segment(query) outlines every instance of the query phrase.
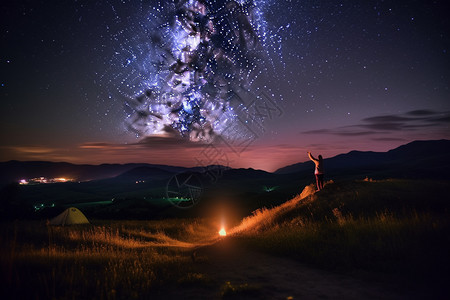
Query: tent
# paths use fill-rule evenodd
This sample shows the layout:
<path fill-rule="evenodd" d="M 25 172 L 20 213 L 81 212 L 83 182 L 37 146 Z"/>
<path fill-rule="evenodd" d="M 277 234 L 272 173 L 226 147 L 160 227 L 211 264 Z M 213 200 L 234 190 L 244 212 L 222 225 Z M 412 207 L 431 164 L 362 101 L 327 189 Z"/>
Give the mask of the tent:
<path fill-rule="evenodd" d="M 60 225 L 83 224 L 89 224 L 88 220 L 82 212 L 78 209 L 74 207 L 69 207 L 71 208 L 68 208 L 63 212 L 54 218 L 50 220 L 50 225 Z"/>

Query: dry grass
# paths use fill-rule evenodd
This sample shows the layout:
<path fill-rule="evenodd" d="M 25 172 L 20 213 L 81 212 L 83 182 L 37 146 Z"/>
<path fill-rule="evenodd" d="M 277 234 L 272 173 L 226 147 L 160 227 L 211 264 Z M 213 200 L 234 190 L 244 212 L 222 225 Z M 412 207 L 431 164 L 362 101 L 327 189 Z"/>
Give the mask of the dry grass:
<path fill-rule="evenodd" d="M 48 299 L 77 299 L 81 297 L 95 299 L 138 299 L 147 298 L 156 293 L 159 288 L 175 283 L 203 284 L 209 280 L 207 275 L 194 272 L 190 252 L 196 240 L 215 237 L 216 233 L 209 220 L 166 220 L 148 222 L 138 221 L 110 222 L 106 221 L 94 222 L 95 225 L 84 225 L 65 227 L 46 226 L 43 222 L 18 222 L 2 224 L 0 239 L 2 245 L 0 263 L 2 268 L 1 279 L 10 289 L 11 298 Z"/>
<path fill-rule="evenodd" d="M 351 182 L 343 184 L 329 184 L 321 193 L 313 193 L 312 186 L 306 187 L 302 194 L 278 207 L 258 210 L 251 216 L 247 218 L 233 231 L 238 239 L 248 247 L 280 256 L 288 256 L 317 267 L 343 271 L 362 270 L 396 274 L 410 284 L 423 283 L 443 284 L 443 280 L 450 278 L 447 271 L 450 266 L 450 231 L 449 204 L 447 199 L 442 197 L 447 189 L 446 183 L 429 183 L 392 180 L 372 181 Z"/>
<path fill-rule="evenodd" d="M 296 206 L 304 204 L 309 201 L 312 201 L 315 190 L 315 186 L 312 184 L 305 187 L 301 194 L 298 195 L 292 199 L 278 206 L 269 209 L 264 207 L 254 211 L 252 215 L 243 219 L 241 223 L 237 226 L 233 228 L 229 231 L 229 235 L 246 233 L 247 234 L 250 232 L 256 232 L 272 226 L 276 223 L 277 217 L 281 216 L 287 212 L 293 210 Z"/>

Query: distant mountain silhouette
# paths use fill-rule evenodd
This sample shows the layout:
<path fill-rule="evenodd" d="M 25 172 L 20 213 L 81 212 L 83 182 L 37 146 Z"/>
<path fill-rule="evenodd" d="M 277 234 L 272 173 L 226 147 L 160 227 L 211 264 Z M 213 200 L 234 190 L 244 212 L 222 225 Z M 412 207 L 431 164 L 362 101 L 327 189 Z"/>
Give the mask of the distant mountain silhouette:
<path fill-rule="evenodd" d="M 177 173 L 187 170 L 188 168 L 163 165 L 155 165 L 142 163 L 118 164 L 84 165 L 80 165 L 62 162 L 28 161 L 9 161 L 0 163 L 0 184 L 5 184 L 13 182 L 17 182 L 21 179 L 29 179 L 43 176 L 49 178 L 62 177 L 71 178 L 77 181 L 85 181 L 96 180 L 115 177 L 136 168 L 147 167 L 157 168 L 164 171 Z"/>
<path fill-rule="evenodd" d="M 145 166 L 140 166 L 142 167 L 137 167 L 122 174 L 114 178 L 117 180 L 123 181 L 127 180 L 131 181 L 146 180 L 154 180 L 167 179 L 177 173 L 177 172 L 165 170 L 159 167 Z"/>
<path fill-rule="evenodd" d="M 445 179 L 450 178 L 449 170 L 450 166 L 450 140 L 436 140 L 432 141 L 415 141 L 386 152 L 370 152 L 352 151 L 346 154 L 341 154 L 331 158 L 324 159 L 324 166 L 326 174 L 329 178 L 338 177 L 348 177 L 367 174 L 367 176 L 380 177 L 417 178 L 440 178 Z M 312 162 L 308 161 L 307 162 L 299 163 L 284 167 L 275 171 L 276 174 L 295 174 L 299 175 L 308 172 L 313 172 L 314 166 Z"/>
<path fill-rule="evenodd" d="M 219 179 L 226 179 L 237 180 L 241 179 L 262 178 L 270 178 L 274 177 L 274 174 L 261 170 L 256 170 L 252 168 L 241 168 L 237 169 L 229 169 L 223 172 L 222 178 Z"/>
<path fill-rule="evenodd" d="M 150 164 L 119 164 L 79 165 L 62 162 L 56 162 L 33 161 L 28 162 L 16 161 L 0 162 L 0 185 L 16 182 L 23 178 L 28 179 L 43 176 L 48 178 L 63 177 L 71 178 L 77 181 L 84 181 L 105 179 L 109 178 L 116 181 L 152 180 L 167 179 L 174 174 L 191 171 L 198 172 L 205 172 L 210 168 L 219 181 L 233 181 L 258 179 L 273 180 L 278 184 L 290 179 L 309 179 L 312 175 L 314 167 L 313 163 L 309 161 L 295 164 L 281 168 L 273 173 L 251 169 L 233 169 L 226 167 L 218 167 L 207 168 L 197 167 L 191 168 Z M 364 176 L 376 178 L 396 177 L 401 178 L 435 178 L 450 179 L 450 140 L 436 140 L 434 141 L 415 141 L 386 152 L 372 152 L 352 151 L 346 154 L 341 154 L 331 158 L 325 158 L 324 165 L 327 179 Z"/>

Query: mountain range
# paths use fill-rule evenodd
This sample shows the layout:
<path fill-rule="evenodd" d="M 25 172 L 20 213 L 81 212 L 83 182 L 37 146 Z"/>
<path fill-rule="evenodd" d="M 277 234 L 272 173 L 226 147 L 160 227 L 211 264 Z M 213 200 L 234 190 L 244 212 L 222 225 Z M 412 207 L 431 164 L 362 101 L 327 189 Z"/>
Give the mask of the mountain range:
<path fill-rule="evenodd" d="M 368 176 L 374 178 L 386 177 L 409 178 L 435 178 L 450 179 L 450 140 L 432 140 L 428 141 L 415 141 L 386 152 L 358 151 L 353 151 L 333 157 L 324 159 L 326 178 L 340 178 L 360 176 Z M 73 179 L 77 181 L 88 181 L 104 179 L 109 179 L 117 181 L 155 180 L 167 179 L 178 173 L 192 171 L 200 172 L 205 169 L 198 167 L 190 168 L 164 165 L 148 164 L 119 164 L 79 165 L 62 162 L 28 161 L 9 161 L 0 163 L 0 186 L 26 178 L 45 177 L 49 178 L 64 177 Z M 312 174 L 314 167 L 311 161 L 306 161 L 287 166 L 279 169 L 272 173 L 251 169 L 231 169 L 227 167 L 222 167 L 220 177 L 224 180 L 231 180 L 241 178 L 267 178 L 282 177 L 301 178 Z"/>
<path fill-rule="evenodd" d="M 415 141 L 386 152 L 358 151 L 352 151 L 346 154 L 341 154 L 331 158 L 324 159 L 324 166 L 327 177 L 349 177 L 366 174 L 368 176 L 382 178 L 392 177 L 401 178 L 436 178 L 449 179 L 450 175 L 448 171 L 450 167 L 450 140 L 431 140 L 429 141 Z M 311 172 L 312 167 L 310 162 L 304 162 L 287 166 L 276 170 L 274 174 L 300 174 L 306 172 Z"/>

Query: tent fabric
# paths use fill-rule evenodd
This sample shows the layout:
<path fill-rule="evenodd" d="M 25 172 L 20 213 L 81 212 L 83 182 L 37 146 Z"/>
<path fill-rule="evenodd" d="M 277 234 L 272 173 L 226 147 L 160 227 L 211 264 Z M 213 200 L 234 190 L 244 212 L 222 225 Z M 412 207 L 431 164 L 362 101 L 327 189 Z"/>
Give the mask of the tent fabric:
<path fill-rule="evenodd" d="M 78 209 L 74 207 L 70 207 L 63 212 L 61 214 L 50 220 L 50 225 L 61 225 L 84 224 L 89 224 L 88 220 L 82 212 Z"/>

